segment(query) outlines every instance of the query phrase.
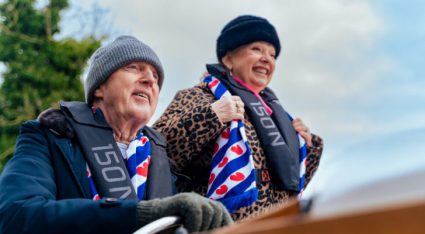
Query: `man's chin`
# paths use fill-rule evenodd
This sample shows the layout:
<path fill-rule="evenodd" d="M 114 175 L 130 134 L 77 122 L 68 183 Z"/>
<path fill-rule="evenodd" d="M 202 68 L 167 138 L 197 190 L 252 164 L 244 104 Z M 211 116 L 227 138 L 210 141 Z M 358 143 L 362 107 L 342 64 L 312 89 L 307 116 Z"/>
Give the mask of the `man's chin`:
<path fill-rule="evenodd" d="M 144 125 L 148 123 L 152 116 L 153 115 L 151 111 L 147 110 L 145 109 L 147 108 L 143 108 L 141 109 L 140 109 L 134 113 L 134 117 L 138 119 L 139 122 L 144 123 Z"/>

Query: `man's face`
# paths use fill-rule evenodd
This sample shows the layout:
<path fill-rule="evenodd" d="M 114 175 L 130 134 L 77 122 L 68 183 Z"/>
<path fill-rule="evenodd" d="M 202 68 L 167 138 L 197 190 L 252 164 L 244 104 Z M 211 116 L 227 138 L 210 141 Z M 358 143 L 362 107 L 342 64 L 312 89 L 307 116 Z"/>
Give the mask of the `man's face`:
<path fill-rule="evenodd" d="M 159 75 L 155 67 L 150 64 L 143 62 L 132 62 L 114 72 L 95 92 L 95 97 L 102 103 L 103 107 L 102 111 L 106 112 L 108 116 L 115 115 L 114 118 L 128 119 L 130 121 L 140 122 L 141 127 L 147 124 L 154 113 L 157 105 L 159 92 L 159 87 L 158 83 L 159 79 Z"/>

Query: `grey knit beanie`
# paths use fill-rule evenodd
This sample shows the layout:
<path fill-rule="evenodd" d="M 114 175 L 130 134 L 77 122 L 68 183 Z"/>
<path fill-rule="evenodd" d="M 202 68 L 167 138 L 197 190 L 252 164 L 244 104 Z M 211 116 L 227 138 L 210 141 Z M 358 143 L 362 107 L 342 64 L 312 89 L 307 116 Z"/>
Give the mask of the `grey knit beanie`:
<path fill-rule="evenodd" d="M 90 60 L 90 65 L 85 83 L 85 95 L 86 101 L 89 105 L 93 105 L 94 92 L 100 85 L 108 79 L 110 75 L 118 69 L 134 61 L 140 61 L 148 63 L 155 67 L 159 76 L 158 84 L 161 89 L 164 77 L 163 69 L 159 59 L 155 52 L 148 46 L 134 37 L 130 36 L 120 36 L 111 43 L 97 49 L 92 56 Z"/>

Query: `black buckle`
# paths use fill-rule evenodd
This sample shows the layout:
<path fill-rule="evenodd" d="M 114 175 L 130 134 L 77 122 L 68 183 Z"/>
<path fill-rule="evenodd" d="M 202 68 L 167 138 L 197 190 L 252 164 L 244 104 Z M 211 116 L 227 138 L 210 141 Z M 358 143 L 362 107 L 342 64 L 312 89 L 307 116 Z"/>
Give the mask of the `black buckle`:
<path fill-rule="evenodd" d="M 270 182 L 271 181 L 269 171 L 266 169 L 256 169 L 256 180 L 257 184 L 260 183 Z"/>

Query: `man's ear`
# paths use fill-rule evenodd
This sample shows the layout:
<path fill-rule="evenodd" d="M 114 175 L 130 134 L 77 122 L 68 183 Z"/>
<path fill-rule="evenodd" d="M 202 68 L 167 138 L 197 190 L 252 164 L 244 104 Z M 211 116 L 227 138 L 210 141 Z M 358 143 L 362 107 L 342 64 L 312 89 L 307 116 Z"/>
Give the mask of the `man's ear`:
<path fill-rule="evenodd" d="M 103 98 L 104 94 L 103 89 L 100 87 L 96 89 L 94 93 L 94 97 L 97 98 Z"/>

